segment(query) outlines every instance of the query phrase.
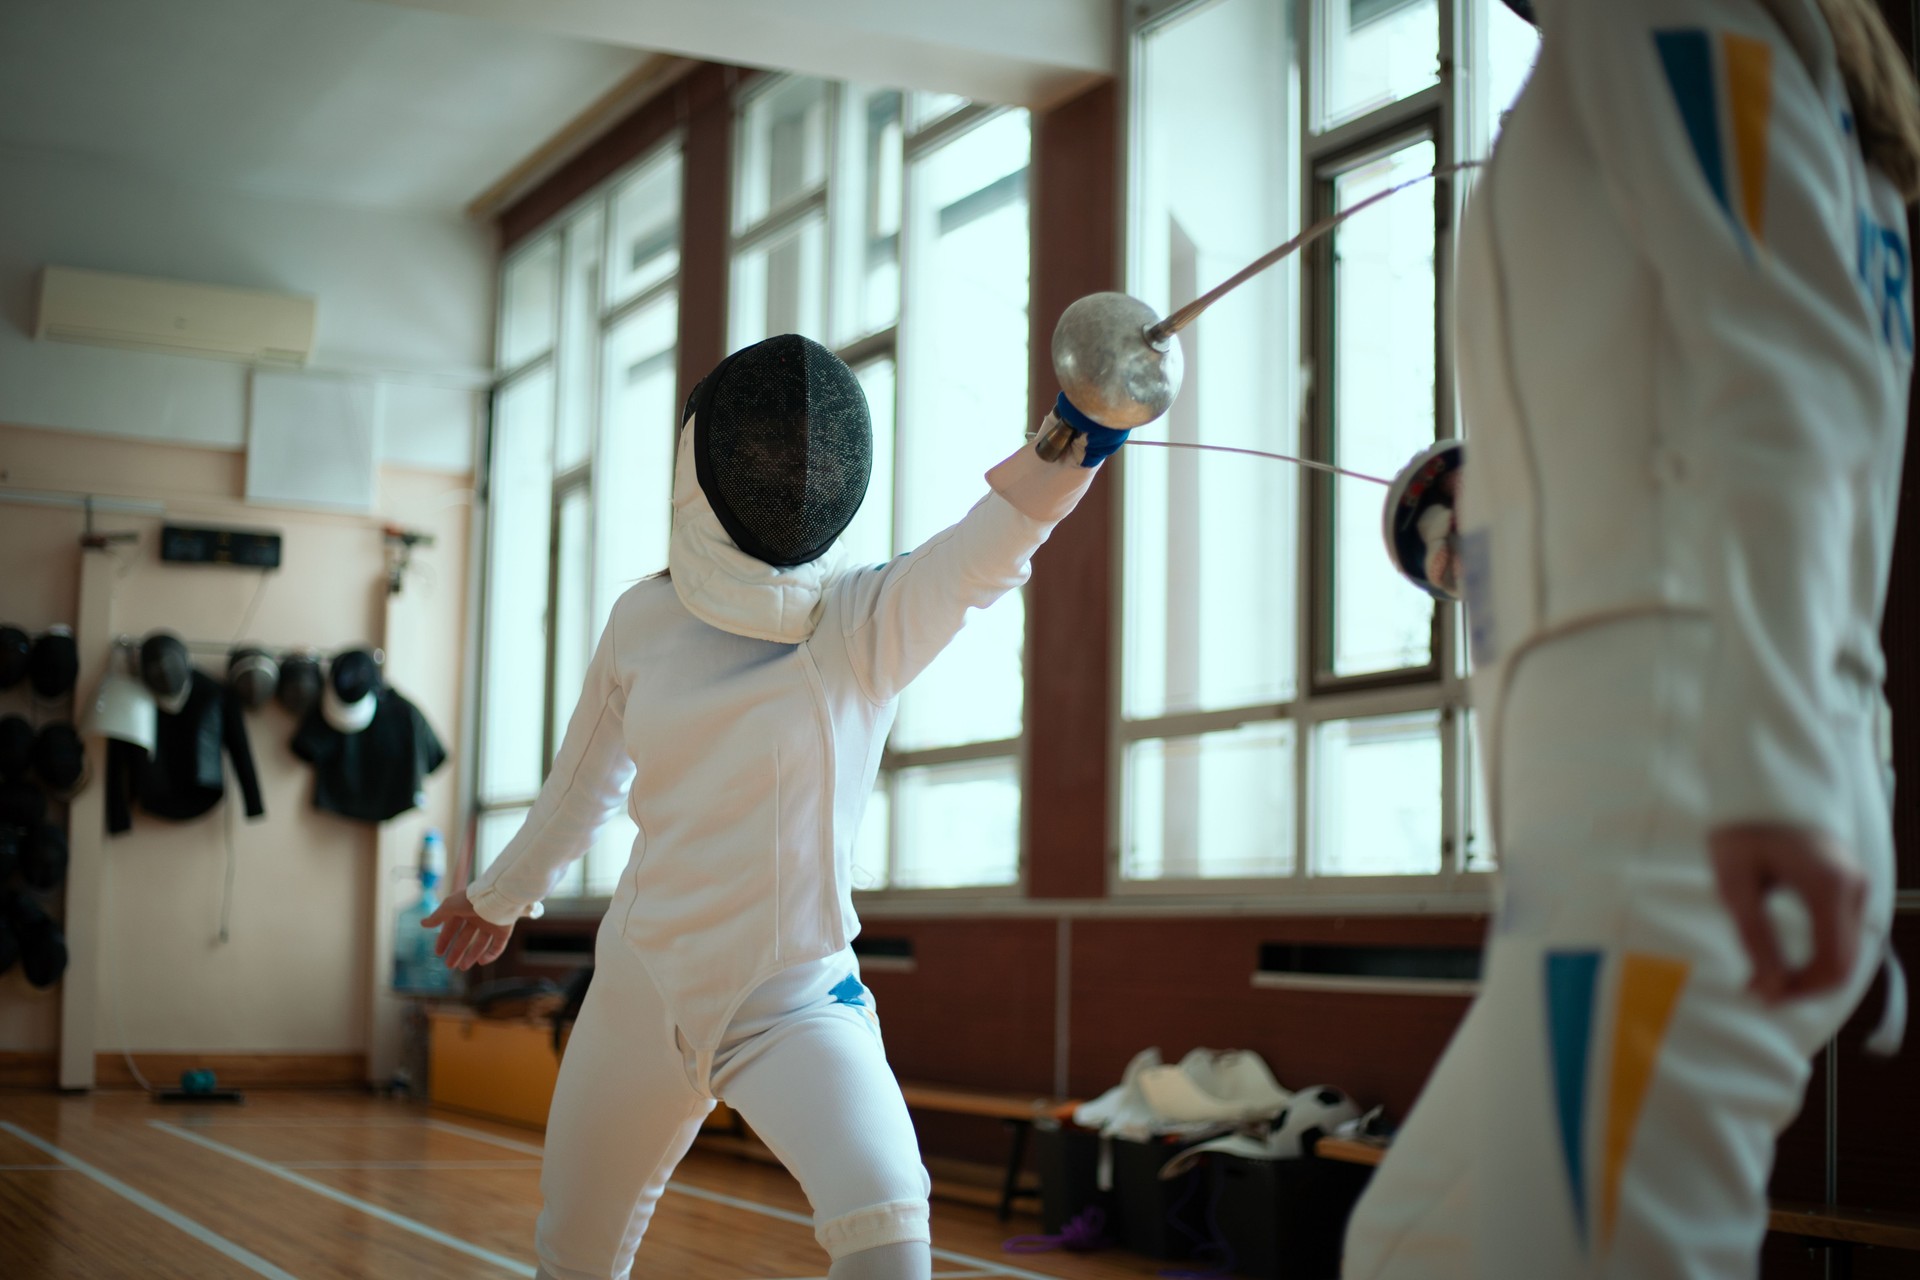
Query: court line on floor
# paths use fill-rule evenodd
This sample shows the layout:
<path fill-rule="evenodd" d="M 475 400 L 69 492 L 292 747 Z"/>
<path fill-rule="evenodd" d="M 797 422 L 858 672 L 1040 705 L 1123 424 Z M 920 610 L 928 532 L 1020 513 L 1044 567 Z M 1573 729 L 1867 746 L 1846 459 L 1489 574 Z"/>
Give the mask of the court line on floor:
<path fill-rule="evenodd" d="M 533 1265 L 498 1254 L 375 1204 L 355 1197 L 251 1154 L 163 1121 L 148 1121 L 151 1127 L 292 1183 L 323 1197 L 399 1228 L 515 1274 L 531 1278 L 536 1274 Z"/>
<path fill-rule="evenodd" d="M 16 1164 L 0 1165 L 0 1173 L 13 1172 L 42 1172 L 73 1171 L 69 1166 L 55 1163 L 38 1165 L 30 1164 Z"/>
<path fill-rule="evenodd" d="M 283 1169 L 301 1170 L 493 1170 L 502 1169 L 525 1170 L 541 1168 L 541 1162 L 533 1160 L 502 1160 L 391 1160 L 285 1161 L 274 1162 Z"/>
<path fill-rule="evenodd" d="M 205 1245 L 270 1280 L 297 1280 L 291 1274 L 249 1250 L 99 1169 L 10 1122 L 0 1121 L 0 1129 L 44 1152 L 72 1170 L 78 1172 Z"/>
<path fill-rule="evenodd" d="M 665 1190 L 802 1226 L 812 1230 L 815 1223 L 809 1216 L 694 1186 L 670 1182 Z M 935 1260 L 964 1266 L 985 1269 L 989 1275 L 1007 1280 L 1059 1280 L 1058 1276 L 1049 1276 L 1000 1263 L 992 1259 L 936 1248 L 931 1251 Z M 541 1147 L 435 1119 L 428 1119 L 427 1124 L 437 1131 L 463 1136 L 512 1150 L 535 1154 L 544 1154 Z"/>
<path fill-rule="evenodd" d="M 230 1118 L 211 1119 L 197 1116 L 183 1116 L 176 1122 L 179 1127 L 190 1129 L 291 1129 L 315 1128 L 337 1129 L 347 1125 L 360 1129 L 417 1130 L 420 1121 L 356 1120 L 352 1121 L 330 1120 L 280 1120 L 261 1118 L 238 1119 Z"/>
<path fill-rule="evenodd" d="M 477 1140 L 505 1149 L 537 1157 L 544 1157 L 544 1147 L 437 1119 L 430 1118 L 425 1121 L 426 1126 L 432 1130 Z"/>

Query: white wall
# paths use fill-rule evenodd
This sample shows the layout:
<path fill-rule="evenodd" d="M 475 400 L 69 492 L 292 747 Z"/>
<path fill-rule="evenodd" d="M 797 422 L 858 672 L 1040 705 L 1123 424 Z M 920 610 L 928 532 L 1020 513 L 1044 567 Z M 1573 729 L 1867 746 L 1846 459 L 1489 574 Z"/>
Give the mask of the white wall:
<path fill-rule="evenodd" d="M 45 263 L 315 296 L 318 300 L 315 367 L 363 371 L 383 382 L 381 459 L 391 464 L 457 473 L 470 471 L 490 351 L 494 252 L 489 232 L 456 217 L 280 201 L 226 189 L 199 187 L 55 153 L 0 150 L 0 324 L 0 422 L 232 449 L 245 445 L 247 366 L 235 363 L 31 339 L 36 275 Z"/>

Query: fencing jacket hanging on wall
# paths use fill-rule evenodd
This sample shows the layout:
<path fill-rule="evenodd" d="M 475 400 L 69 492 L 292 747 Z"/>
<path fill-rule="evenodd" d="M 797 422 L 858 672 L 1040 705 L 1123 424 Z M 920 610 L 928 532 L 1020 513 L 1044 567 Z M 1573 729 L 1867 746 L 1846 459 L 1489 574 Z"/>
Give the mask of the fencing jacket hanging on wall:
<path fill-rule="evenodd" d="M 444 749 L 423 713 L 395 690 L 380 685 L 372 656 L 358 650 L 336 658 L 319 706 L 310 709 L 292 744 L 295 755 L 313 765 L 315 776 L 314 807 L 365 822 L 382 822 L 421 804 L 423 780 L 446 761 Z"/>
<path fill-rule="evenodd" d="M 110 765 L 133 773 L 132 793 L 141 809 L 155 816 L 177 821 L 201 817 L 219 802 L 224 792 L 223 752 L 232 762 L 248 818 L 264 817 L 264 804 L 240 706 L 218 680 L 196 670 L 192 673 L 187 697 L 173 712 L 163 704 L 159 710 L 156 749 L 150 758 L 142 759 L 137 747 L 125 752 L 110 752 Z M 109 788 L 109 831 L 117 833 L 127 830 L 131 820 L 124 803 L 125 789 Z M 116 793 L 123 801 L 115 805 Z"/>
<path fill-rule="evenodd" d="M 142 672 L 158 703 L 155 749 L 149 757 L 130 744 L 112 743 L 109 750 L 108 830 L 116 835 L 131 828 L 130 799 L 151 815 L 172 820 L 189 820 L 204 815 L 220 801 L 224 792 L 223 752 L 232 762 L 248 818 L 259 818 L 266 812 L 240 706 L 221 682 L 189 666 L 185 646 L 175 637 L 156 633 L 142 645 Z"/>

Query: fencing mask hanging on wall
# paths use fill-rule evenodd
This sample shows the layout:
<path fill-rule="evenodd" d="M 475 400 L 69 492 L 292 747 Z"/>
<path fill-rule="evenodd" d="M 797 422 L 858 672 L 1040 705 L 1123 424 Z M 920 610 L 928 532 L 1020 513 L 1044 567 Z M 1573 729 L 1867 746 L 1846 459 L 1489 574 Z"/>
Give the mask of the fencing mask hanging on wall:
<path fill-rule="evenodd" d="M 0 690 L 14 687 L 27 677 L 32 647 L 32 640 L 23 629 L 9 625 L 0 627 Z"/>
<path fill-rule="evenodd" d="M 34 774 L 45 788 L 55 797 L 65 797 L 82 783 L 85 772 L 85 750 L 79 734 L 71 722 L 57 721 L 44 726 L 37 735 L 33 750 Z"/>
<path fill-rule="evenodd" d="M 321 705 L 326 723 L 342 734 L 358 733 L 368 727 L 375 714 L 381 684 L 378 661 L 372 653 L 362 648 L 338 654 L 331 663 Z"/>
<path fill-rule="evenodd" d="M 192 690 L 193 668 L 190 654 L 184 642 L 173 633 L 156 631 L 148 635 L 141 645 L 139 662 L 142 679 L 156 699 L 161 710 L 176 715 L 184 706 Z"/>
<path fill-rule="evenodd" d="M 695 460 L 700 487 L 724 529 L 739 549 L 774 568 L 789 568 L 820 559 L 851 522 L 865 496 L 872 469 L 872 423 L 864 391 L 851 369 L 828 349 L 805 337 L 789 334 L 771 338 L 728 356 L 696 389 L 689 404 L 693 420 Z"/>
<path fill-rule="evenodd" d="M 72 692 L 78 674 L 78 659 L 76 642 L 71 627 L 53 626 L 34 641 L 29 660 L 29 676 L 36 694 L 43 699 L 59 699 Z"/>
<path fill-rule="evenodd" d="M 25 777 L 32 767 L 35 733 L 28 721 L 17 715 L 0 716 L 0 780 L 15 781 Z"/>
<path fill-rule="evenodd" d="M 318 658 L 310 652 L 298 652 L 285 655 L 279 666 L 277 697 L 282 707 L 300 720 L 320 699 L 325 680 Z"/>
<path fill-rule="evenodd" d="M 271 655 L 258 647 L 244 646 L 234 649 L 230 654 L 227 680 L 229 688 L 247 710 L 258 710 L 274 697 L 280 678 L 279 665 Z"/>

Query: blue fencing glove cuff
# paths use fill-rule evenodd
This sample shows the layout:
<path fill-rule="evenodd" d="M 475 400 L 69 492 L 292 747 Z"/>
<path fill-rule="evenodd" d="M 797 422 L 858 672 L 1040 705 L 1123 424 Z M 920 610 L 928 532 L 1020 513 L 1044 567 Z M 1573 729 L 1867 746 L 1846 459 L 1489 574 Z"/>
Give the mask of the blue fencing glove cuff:
<path fill-rule="evenodd" d="M 1057 417 L 1086 437 L 1085 455 L 1081 465 L 1090 468 L 1095 467 L 1120 448 L 1130 435 L 1130 430 L 1109 428 L 1099 424 L 1074 407 L 1063 392 L 1057 396 L 1054 412 Z"/>

